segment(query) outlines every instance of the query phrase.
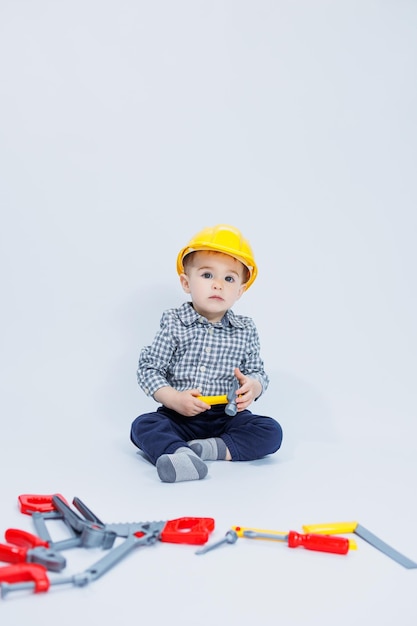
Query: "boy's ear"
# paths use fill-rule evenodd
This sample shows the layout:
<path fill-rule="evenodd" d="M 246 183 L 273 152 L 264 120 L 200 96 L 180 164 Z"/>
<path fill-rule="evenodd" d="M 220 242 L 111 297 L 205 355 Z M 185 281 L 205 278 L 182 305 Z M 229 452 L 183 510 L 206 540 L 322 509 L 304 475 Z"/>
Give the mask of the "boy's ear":
<path fill-rule="evenodd" d="M 186 293 L 190 293 L 190 289 L 189 282 L 188 278 L 186 274 L 182 273 L 181 275 L 180 273 L 180 283 L 183 289 Z"/>

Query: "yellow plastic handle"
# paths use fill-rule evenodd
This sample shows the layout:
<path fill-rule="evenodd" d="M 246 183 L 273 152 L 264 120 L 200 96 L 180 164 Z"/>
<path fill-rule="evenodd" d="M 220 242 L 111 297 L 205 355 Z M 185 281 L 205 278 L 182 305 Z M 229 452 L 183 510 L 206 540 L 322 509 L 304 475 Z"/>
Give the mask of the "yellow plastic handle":
<path fill-rule="evenodd" d="M 221 395 L 217 396 L 198 396 L 198 399 L 210 405 L 225 404 L 229 403 L 228 402 L 227 397 L 226 395 Z"/>
<path fill-rule="evenodd" d="M 307 525 L 303 525 L 303 529 L 305 533 L 326 534 L 336 534 L 353 533 L 358 525 L 358 522 L 355 521 L 351 522 L 341 522 L 322 524 Z"/>
<path fill-rule="evenodd" d="M 303 526 L 303 530 L 311 534 L 337 534 L 340 532 L 354 532 L 349 530 L 352 527 L 356 528 L 357 522 L 347 523 L 340 523 L 328 525 L 321 525 Z M 286 539 L 288 536 L 288 532 L 284 532 L 280 531 L 259 529 L 250 527 L 232 526 L 232 530 L 234 530 L 239 537 L 244 537 L 245 531 L 252 531 L 270 535 L 274 535 L 278 538 Z M 354 539 L 349 538 L 349 550 L 357 550 L 357 545 Z M 273 540 L 272 536 L 268 538 L 264 537 L 257 538 L 260 539 Z M 334 532 L 327 532 L 329 528 L 335 528 Z M 326 527 L 326 531 L 320 532 L 320 529 Z M 348 527 L 348 531 L 344 529 Z M 336 532 L 336 525 L 338 529 Z"/>

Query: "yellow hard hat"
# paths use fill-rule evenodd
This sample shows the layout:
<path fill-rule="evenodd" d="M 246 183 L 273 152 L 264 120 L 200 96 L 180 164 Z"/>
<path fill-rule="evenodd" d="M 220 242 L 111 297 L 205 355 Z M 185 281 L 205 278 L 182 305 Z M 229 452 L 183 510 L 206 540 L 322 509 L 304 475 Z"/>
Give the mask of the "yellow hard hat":
<path fill-rule="evenodd" d="M 249 278 L 246 284 L 246 290 L 254 281 L 258 272 L 252 249 L 247 239 L 244 238 L 239 230 L 233 226 L 225 224 L 219 224 L 213 227 L 207 227 L 197 233 L 179 253 L 177 259 L 177 273 L 181 275 L 184 271 L 183 260 L 186 255 L 192 252 L 207 250 L 217 251 L 232 256 L 246 266 L 249 271 Z"/>

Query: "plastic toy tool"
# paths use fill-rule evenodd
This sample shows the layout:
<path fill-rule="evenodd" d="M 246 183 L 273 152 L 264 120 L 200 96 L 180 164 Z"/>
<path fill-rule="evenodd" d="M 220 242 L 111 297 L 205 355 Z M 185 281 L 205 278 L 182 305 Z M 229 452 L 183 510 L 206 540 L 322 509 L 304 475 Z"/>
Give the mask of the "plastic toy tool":
<path fill-rule="evenodd" d="M 303 534 L 292 530 L 287 533 L 275 531 L 265 531 L 248 528 L 244 528 L 237 526 L 232 527 L 240 537 L 244 537 L 252 539 L 265 539 L 283 542 L 287 544 L 290 548 L 302 547 L 309 550 L 346 555 L 349 550 L 349 539 L 342 537 L 338 537 L 311 533 Z"/>
<path fill-rule="evenodd" d="M 224 538 L 214 543 L 205 546 L 197 550 L 195 554 L 199 555 L 200 554 L 204 554 L 221 546 L 225 544 L 235 544 L 238 538 L 238 534 L 233 530 L 229 530 L 226 534 Z"/>
<path fill-rule="evenodd" d="M 36 593 L 45 592 L 53 585 L 71 584 L 78 587 L 82 587 L 99 578 L 118 563 L 137 547 L 154 545 L 157 541 L 172 543 L 199 545 L 206 543 L 215 525 L 214 518 L 185 517 L 164 521 L 121 523 L 104 524 L 79 498 L 74 498 L 73 504 L 79 513 L 73 510 L 62 496 L 57 494 L 50 496 L 37 496 L 27 495 L 19 496 L 20 511 L 31 516 L 39 536 L 11 528 L 6 533 L 7 544 L 0 544 L 0 560 L 14 564 L 6 567 L 0 567 L 0 586 L 1 596 L 5 597 L 10 591 L 28 590 Z M 47 571 L 59 572 L 65 567 L 66 561 L 57 551 L 75 547 L 90 548 L 103 548 L 108 552 L 95 563 L 80 573 L 70 576 L 59 575 L 50 579 Z M 52 543 L 45 520 L 61 520 L 71 534 L 71 538 Z M 117 537 L 125 539 L 118 546 L 112 547 Z"/>
<path fill-rule="evenodd" d="M 236 396 L 236 392 L 239 388 L 240 385 L 238 380 L 235 378 L 227 394 L 226 395 L 212 396 L 199 396 L 199 399 L 205 402 L 210 405 L 226 404 L 225 413 L 229 416 L 233 417 L 237 413 Z"/>
<path fill-rule="evenodd" d="M 355 534 L 378 550 L 404 567 L 408 569 L 412 569 L 417 568 L 417 564 L 402 554 L 380 539 L 368 530 L 355 521 L 353 522 L 340 522 L 323 524 L 303 525 L 303 531 L 327 535 L 332 535 L 340 533 L 353 533 Z"/>
<path fill-rule="evenodd" d="M 5 538 L 8 544 L 0 544 L 0 561 L 11 563 L 37 563 L 44 566 L 47 570 L 59 572 L 66 566 L 66 560 L 62 555 L 51 549 L 49 543 L 34 535 L 25 531 L 16 529 L 8 529 L 5 534 Z"/>

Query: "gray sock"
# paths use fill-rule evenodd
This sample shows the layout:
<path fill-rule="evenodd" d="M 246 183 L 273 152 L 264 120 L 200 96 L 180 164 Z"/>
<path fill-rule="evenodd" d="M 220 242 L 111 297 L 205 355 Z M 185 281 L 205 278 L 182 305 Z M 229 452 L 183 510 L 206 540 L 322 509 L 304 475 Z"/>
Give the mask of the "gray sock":
<path fill-rule="evenodd" d="M 193 451 L 204 461 L 209 460 L 226 460 L 227 446 L 221 438 L 215 437 L 216 438 L 198 439 L 189 441 L 188 444 Z"/>
<path fill-rule="evenodd" d="M 183 481 L 203 479 L 207 474 L 208 469 L 205 463 L 195 454 L 193 450 L 184 446 L 178 449 L 172 454 L 164 454 L 159 457 L 156 462 L 157 471 L 161 481 L 170 483 Z"/>

